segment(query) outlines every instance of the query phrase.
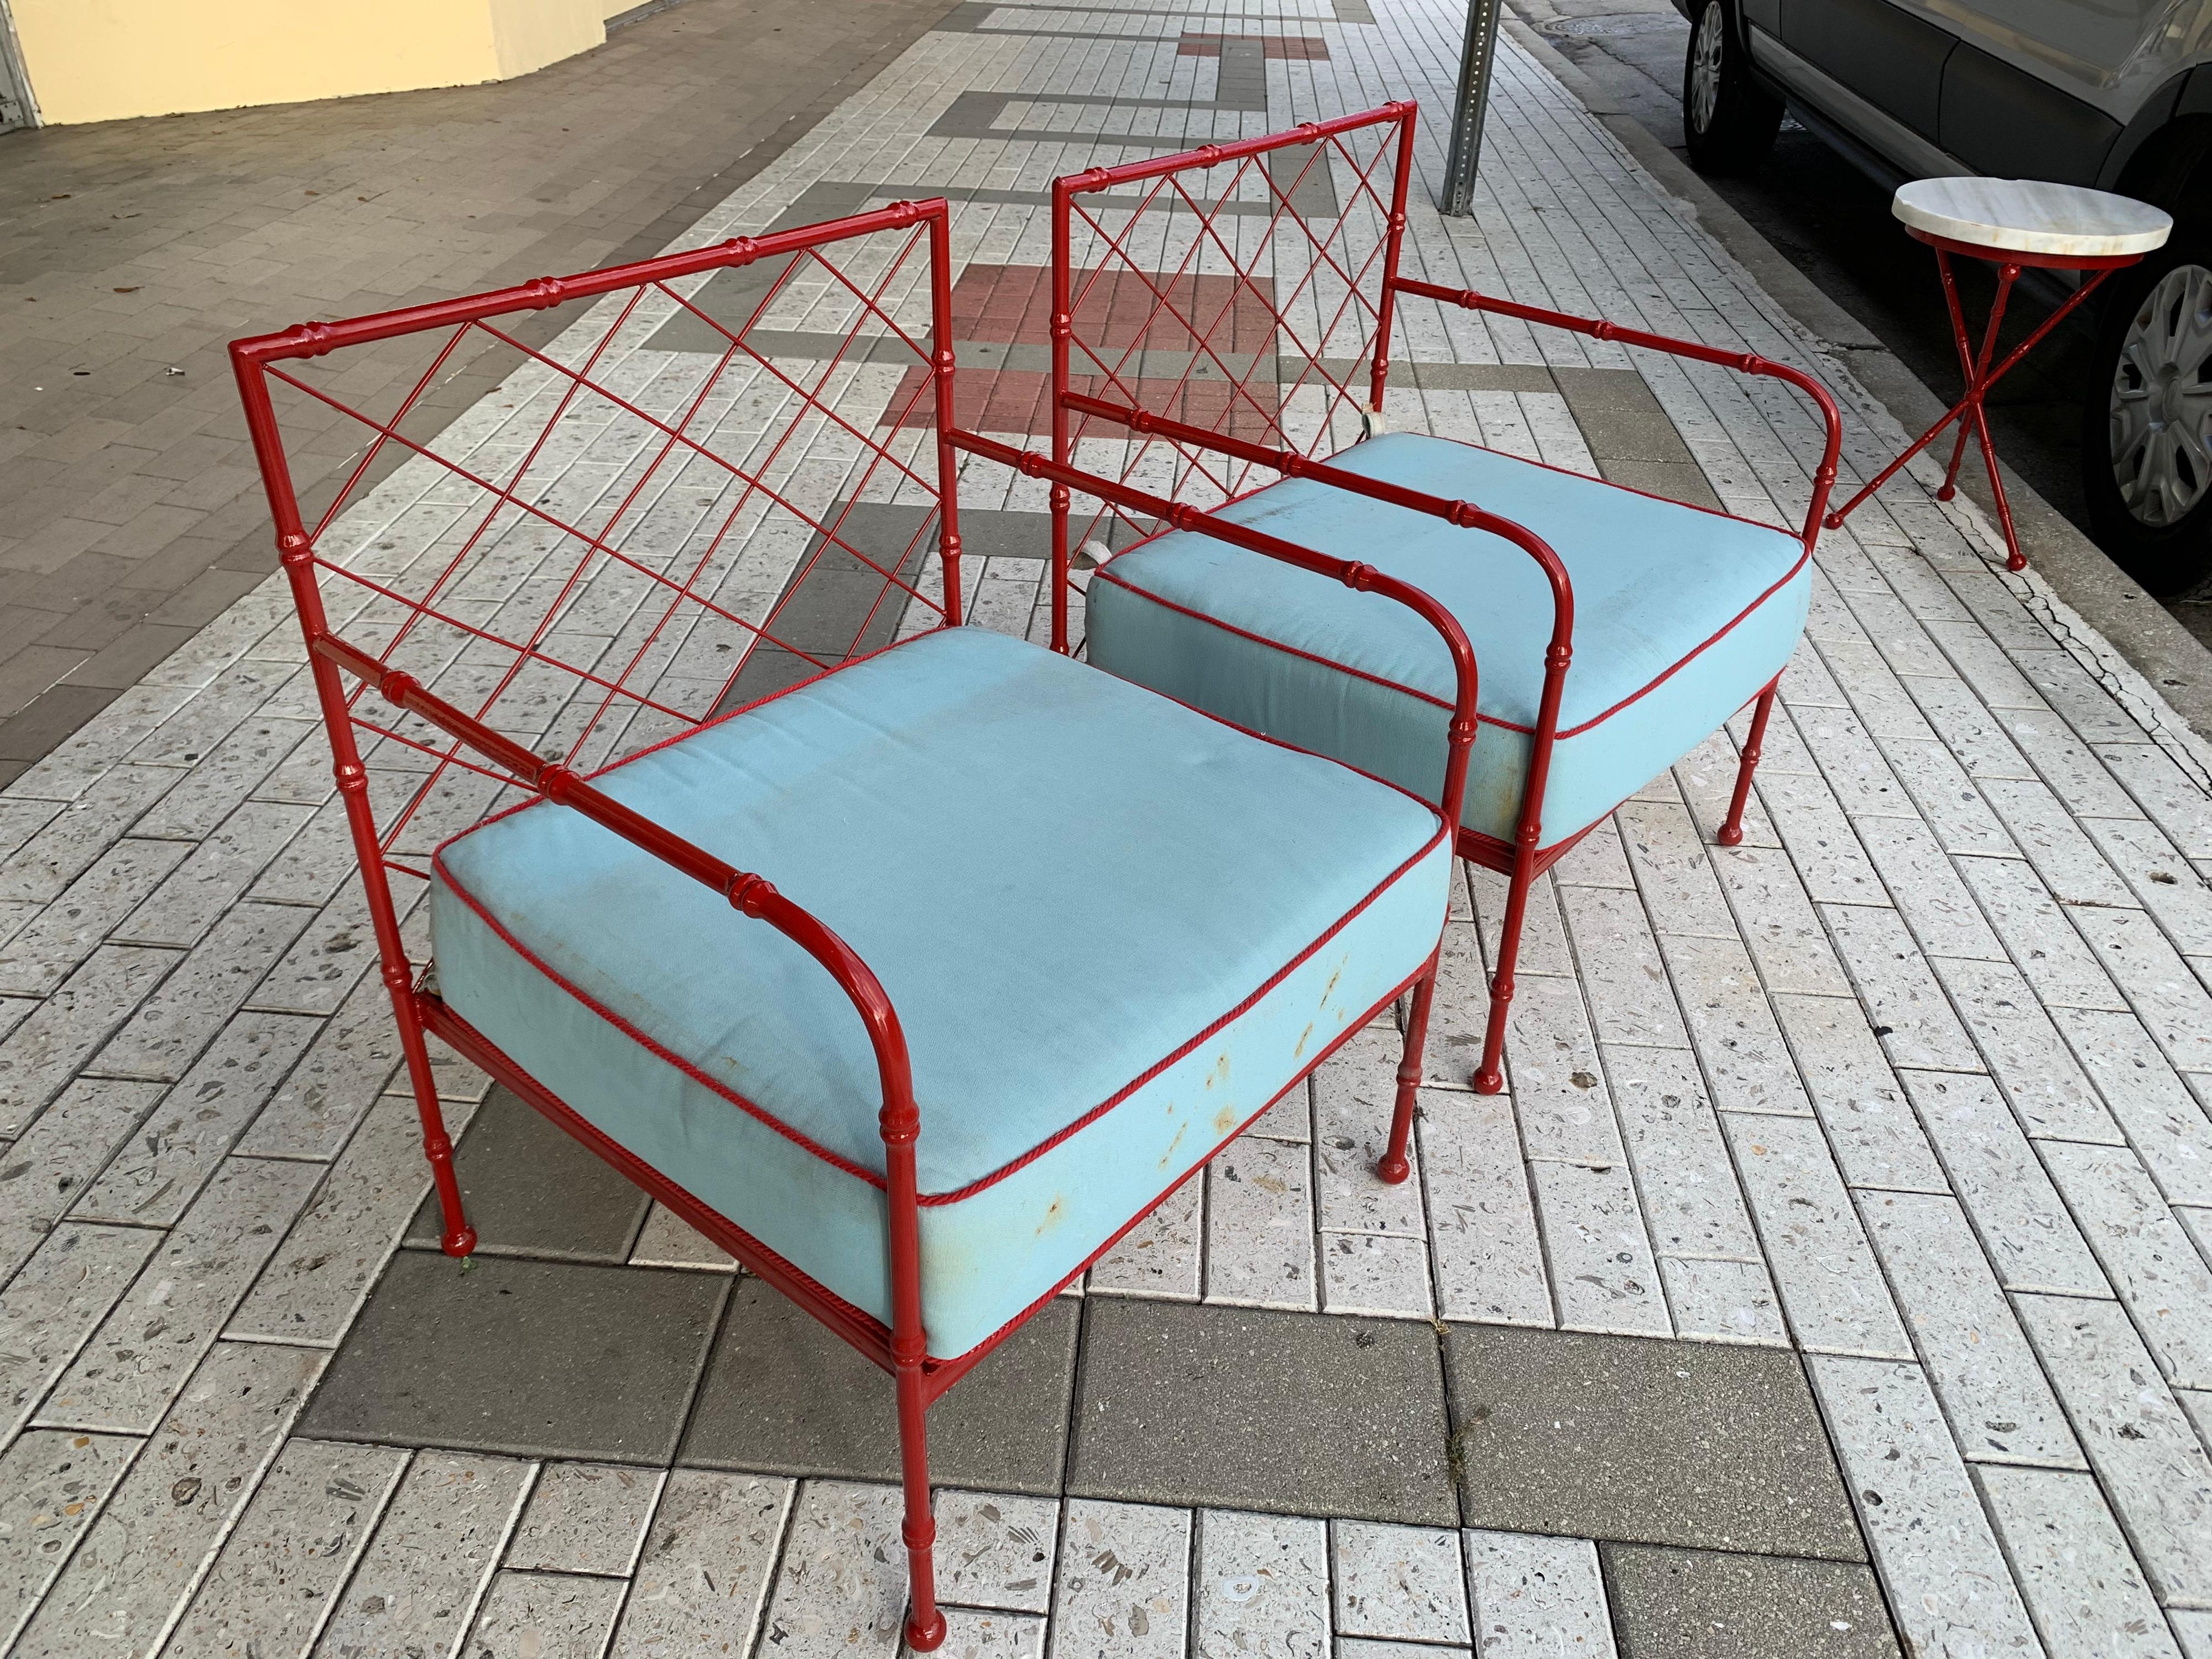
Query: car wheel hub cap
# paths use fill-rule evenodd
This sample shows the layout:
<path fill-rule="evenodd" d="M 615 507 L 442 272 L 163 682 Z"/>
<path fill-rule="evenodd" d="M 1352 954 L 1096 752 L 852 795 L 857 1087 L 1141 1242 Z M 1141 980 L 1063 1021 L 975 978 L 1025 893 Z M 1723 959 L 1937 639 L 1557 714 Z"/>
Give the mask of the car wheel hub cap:
<path fill-rule="evenodd" d="M 2166 275 L 2143 300 L 2126 330 L 2115 369 L 2109 406 L 2111 454 L 2114 479 L 2123 501 L 2137 521 L 2153 528 L 2169 526 L 2188 515 L 2212 486 L 2212 270 L 2185 264 Z"/>
<path fill-rule="evenodd" d="M 1724 20 L 1722 6 L 1715 0 L 1702 11 L 1694 43 L 1691 78 L 1691 116 L 1694 129 L 1701 133 L 1710 129 L 1719 101 Z"/>

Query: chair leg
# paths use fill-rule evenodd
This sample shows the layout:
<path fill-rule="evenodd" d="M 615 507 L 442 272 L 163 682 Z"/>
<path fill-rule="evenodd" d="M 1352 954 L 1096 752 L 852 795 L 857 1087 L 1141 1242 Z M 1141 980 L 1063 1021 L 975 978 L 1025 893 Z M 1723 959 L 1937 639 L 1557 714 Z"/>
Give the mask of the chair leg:
<path fill-rule="evenodd" d="M 1743 839 L 1741 820 L 1747 801 L 1754 769 L 1761 757 L 1763 740 L 1778 687 L 1778 678 L 1763 690 L 1756 702 L 1752 724 L 1741 758 L 1738 775 L 1729 813 L 1716 837 L 1722 846 L 1738 846 Z"/>
<path fill-rule="evenodd" d="M 908 1646 L 916 1652 L 933 1651 L 945 1641 L 948 1626 L 935 1596 L 933 1551 L 935 1531 L 927 1465 L 926 1418 L 927 1403 L 920 1364 L 901 1364 L 895 1374 L 905 1504 L 902 1538 L 908 1553 L 910 1590 L 905 1635 Z"/>
<path fill-rule="evenodd" d="M 412 1091 L 416 1100 L 426 1158 L 430 1164 L 445 1227 L 440 1246 L 449 1257 L 467 1257 L 476 1247 L 478 1235 L 468 1223 L 453 1165 L 452 1140 L 446 1127 L 424 1034 L 411 993 L 409 971 L 404 963 L 395 971 L 387 968 L 385 975 L 391 994 Z"/>
<path fill-rule="evenodd" d="M 1403 1182 L 1411 1172 L 1407 1151 L 1417 1102 L 1418 1089 L 1423 1073 L 1426 1031 L 1438 969 L 1438 962 L 1433 958 L 1427 971 L 1414 988 L 1396 1085 L 1392 1126 L 1388 1148 L 1376 1167 L 1380 1178 L 1391 1185 Z"/>
<path fill-rule="evenodd" d="M 1501 927 L 1498 963 L 1491 981 L 1491 1006 L 1481 1062 L 1473 1081 L 1476 1093 L 1494 1094 L 1503 1091 L 1502 1056 L 1509 1010 L 1515 991 L 1515 975 L 1528 890 L 1535 876 L 1533 849 L 1524 843 L 1516 857 Z"/>

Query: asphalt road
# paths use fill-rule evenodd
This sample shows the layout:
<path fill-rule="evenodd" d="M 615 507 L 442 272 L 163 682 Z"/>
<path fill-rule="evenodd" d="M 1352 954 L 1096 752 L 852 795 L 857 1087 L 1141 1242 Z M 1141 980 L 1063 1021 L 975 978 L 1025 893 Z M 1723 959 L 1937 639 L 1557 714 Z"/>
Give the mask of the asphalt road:
<path fill-rule="evenodd" d="M 1786 120 L 1770 160 L 1751 176 L 1707 181 L 1787 259 L 1863 325 L 1946 404 L 1957 396 L 1961 378 L 1931 254 L 1891 218 L 1887 191 L 1794 122 Z M 1512 9 L 1669 147 L 1683 155 L 1680 94 L 1690 27 L 1666 0 L 1507 0 Z M 2087 524 L 2080 482 L 2081 389 L 2089 377 L 2085 327 L 2071 319 L 2000 384 L 1990 398 L 1991 424 L 2001 454 L 2051 505 L 2086 532 Z M 2041 321 L 2059 296 L 2022 289 L 2011 307 L 2002 339 L 2007 348 Z M 2212 645 L 2212 580 L 2166 605 L 2201 640 Z M 1994 285 L 1987 267 L 1962 264 L 1968 316 L 1978 328 Z"/>

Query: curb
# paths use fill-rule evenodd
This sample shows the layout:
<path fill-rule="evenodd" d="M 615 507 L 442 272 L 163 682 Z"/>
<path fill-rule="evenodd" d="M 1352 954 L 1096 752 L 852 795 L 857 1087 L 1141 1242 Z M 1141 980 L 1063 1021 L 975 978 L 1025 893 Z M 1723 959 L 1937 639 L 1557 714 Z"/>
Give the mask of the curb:
<path fill-rule="evenodd" d="M 1861 323 L 1795 267 L 1678 156 L 1528 23 L 1509 13 L 1500 23 L 1518 46 L 1557 79 L 1662 187 L 1686 204 L 1700 225 L 1910 433 L 1919 433 L 1948 407 Z M 2201 740 L 2212 740 L 2212 652 L 2007 465 L 2003 477 L 2020 540 L 2031 568 L 2060 602 L 2108 643 Z M 1960 492 L 1994 519 L 1985 479 L 1972 468 L 1962 471 Z"/>

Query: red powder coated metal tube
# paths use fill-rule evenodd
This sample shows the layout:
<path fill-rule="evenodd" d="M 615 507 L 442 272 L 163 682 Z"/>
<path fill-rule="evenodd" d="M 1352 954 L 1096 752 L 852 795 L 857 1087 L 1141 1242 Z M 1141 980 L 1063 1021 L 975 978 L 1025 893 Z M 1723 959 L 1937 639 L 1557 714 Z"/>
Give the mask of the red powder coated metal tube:
<path fill-rule="evenodd" d="M 1591 319 L 1411 279 L 1392 277 L 1389 284 L 1400 292 L 1470 309 L 1561 329 L 1588 337 L 1726 367 L 1743 373 L 1778 379 L 1796 386 L 1816 404 L 1824 420 L 1826 433 L 1822 460 L 1815 471 L 1813 494 L 1801 537 L 1808 550 L 1815 544 L 1836 475 L 1841 438 L 1840 414 L 1832 397 L 1817 380 L 1802 371 L 1749 352 L 1732 351 Z"/>
<path fill-rule="evenodd" d="M 1448 824 L 1456 829 L 1462 817 L 1468 756 L 1477 730 L 1478 669 L 1473 649 L 1462 625 L 1448 608 L 1422 590 L 1364 563 L 1336 558 L 1277 538 L 1214 518 L 1200 510 L 975 434 L 957 431 L 955 446 L 1035 477 L 1042 477 L 1159 520 L 1175 528 L 1202 534 L 1341 581 L 1356 591 L 1376 592 L 1412 608 L 1443 636 L 1454 661 L 1456 680 L 1454 713 L 1448 729 L 1449 755 L 1440 806 Z"/>
<path fill-rule="evenodd" d="M 279 332 L 234 341 L 229 348 L 234 362 L 258 363 L 319 356 L 336 349 L 441 327 L 456 326 L 523 310 L 539 309 L 644 284 L 667 281 L 706 270 L 740 267 L 756 262 L 950 216 L 946 198 L 901 202 L 821 226 L 802 226 L 757 237 L 738 237 L 706 247 L 611 268 L 559 277 L 543 277 L 506 289 L 330 323 L 306 323 Z"/>

